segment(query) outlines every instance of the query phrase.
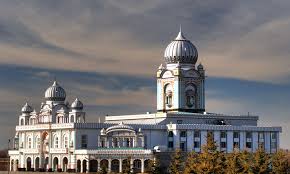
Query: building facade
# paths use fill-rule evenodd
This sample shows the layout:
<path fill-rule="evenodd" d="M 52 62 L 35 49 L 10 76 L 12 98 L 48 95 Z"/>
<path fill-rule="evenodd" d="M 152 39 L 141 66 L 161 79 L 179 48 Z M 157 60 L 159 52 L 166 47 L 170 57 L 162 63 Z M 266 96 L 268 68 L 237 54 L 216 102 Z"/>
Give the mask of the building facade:
<path fill-rule="evenodd" d="M 281 127 L 257 127 L 258 116 L 242 115 L 225 115 L 205 112 L 205 71 L 203 65 L 196 65 L 198 54 L 196 47 L 180 31 L 177 36 L 167 47 L 164 54 L 165 64 L 161 64 L 157 71 L 157 112 L 135 115 L 105 116 L 105 122 L 99 123 L 86 123 L 86 114 L 83 108 L 83 104 L 77 97 L 70 106 L 66 100 L 66 91 L 55 81 L 45 92 L 45 102 L 41 104 L 41 109 L 37 112 L 27 103 L 23 106 L 16 130 L 13 147 L 9 152 L 11 171 L 21 170 L 32 171 L 60 171 L 83 172 L 95 172 L 105 167 L 109 172 L 122 172 L 128 163 L 135 172 L 145 173 L 151 159 L 152 161 L 155 153 L 170 152 L 178 148 L 185 152 L 192 151 L 201 152 L 201 146 L 206 143 L 206 136 L 209 132 L 213 134 L 219 150 L 230 153 L 236 148 L 253 152 L 261 145 L 269 153 L 276 152 L 279 147 L 279 135 L 282 130 Z"/>

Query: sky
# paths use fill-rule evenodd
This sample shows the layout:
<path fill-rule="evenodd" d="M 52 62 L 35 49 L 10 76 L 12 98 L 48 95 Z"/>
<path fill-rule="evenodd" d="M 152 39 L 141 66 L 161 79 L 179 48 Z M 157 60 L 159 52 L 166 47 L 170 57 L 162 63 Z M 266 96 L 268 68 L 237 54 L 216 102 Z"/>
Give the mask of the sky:
<path fill-rule="evenodd" d="M 290 109 L 289 105 L 290 93 L 290 0 L 237 1 L 223 0 L 216 1 L 194 0 L 142 0 L 138 1 L 130 0 L 108 0 L 104 1 L 90 0 L 51 0 L 47 1 L 33 0 L 1 0 L 0 6 L 0 148 L 7 148 L 7 141 L 15 135 L 15 129 L 22 106 L 27 102 L 39 111 L 40 103 L 44 101 L 44 92 L 52 83 L 54 77 L 66 91 L 67 99 L 70 103 L 77 97 L 84 103 L 88 121 L 92 122 L 105 115 L 132 114 L 156 111 L 156 71 L 160 64 L 164 62 L 163 54 L 166 47 L 177 34 L 181 25 L 185 36 L 192 41 L 197 48 L 199 53 L 198 63 L 202 63 L 206 70 L 206 111 L 211 112 L 240 115 L 240 114 L 260 115 L 259 126 L 281 126 L 283 130 L 281 137 L 281 147 L 290 149 Z"/>

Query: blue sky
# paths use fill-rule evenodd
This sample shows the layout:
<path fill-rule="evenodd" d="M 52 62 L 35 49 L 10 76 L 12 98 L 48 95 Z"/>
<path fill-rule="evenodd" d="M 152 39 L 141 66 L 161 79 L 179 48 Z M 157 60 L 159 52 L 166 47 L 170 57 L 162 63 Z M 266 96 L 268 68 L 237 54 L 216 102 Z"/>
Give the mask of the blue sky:
<path fill-rule="evenodd" d="M 289 1 L 234 1 L 222 0 L 214 2 L 210 1 L 191 0 L 177 1 L 170 0 L 122 1 L 115 0 L 99 1 L 92 0 L 78 1 L 51 0 L 47 1 L 25 0 L 5 0 L 0 2 L 0 115 L 1 119 L 0 128 L 0 147 L 5 148 L 8 137 L 13 137 L 15 125 L 22 106 L 27 100 L 37 111 L 44 98 L 44 91 L 52 83 L 54 76 L 66 90 L 69 103 L 77 96 L 83 101 L 89 121 L 96 121 L 100 116 L 107 115 L 154 112 L 156 108 L 156 97 L 155 74 L 159 65 L 164 62 L 163 57 L 164 49 L 176 35 L 181 24 L 186 37 L 195 44 L 199 52 L 198 62 L 203 62 L 208 77 L 206 83 L 206 107 L 208 112 L 213 112 L 233 114 L 252 114 L 260 116 L 259 124 L 265 126 L 283 126 L 281 144 L 282 148 L 290 148 L 289 138 L 290 134 L 290 111 L 288 102 L 290 97 L 290 61 L 289 57 L 290 37 L 290 20 Z"/>

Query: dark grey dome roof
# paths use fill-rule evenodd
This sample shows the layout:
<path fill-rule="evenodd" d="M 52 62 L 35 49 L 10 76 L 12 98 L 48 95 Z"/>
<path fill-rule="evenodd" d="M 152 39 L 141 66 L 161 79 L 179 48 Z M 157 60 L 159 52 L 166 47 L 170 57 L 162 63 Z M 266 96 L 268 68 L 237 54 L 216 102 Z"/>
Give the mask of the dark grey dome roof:
<path fill-rule="evenodd" d="M 169 44 L 165 50 L 164 55 L 164 56 L 166 63 L 170 64 L 171 63 L 178 63 L 195 64 L 198 58 L 198 52 L 196 48 L 190 41 L 185 38 L 181 30 L 180 31 L 175 39 Z"/>
<path fill-rule="evenodd" d="M 64 89 L 60 86 L 58 84 L 55 80 L 53 84 L 53 85 L 48 88 L 45 93 L 45 99 L 53 101 L 64 101 L 66 97 L 66 93 Z"/>
<path fill-rule="evenodd" d="M 71 108 L 74 109 L 81 109 L 79 110 L 83 109 L 83 104 L 77 97 L 74 102 L 71 104 Z"/>
<path fill-rule="evenodd" d="M 27 104 L 29 103 L 24 103 L 26 104 L 22 107 L 21 112 L 24 113 L 30 113 L 34 110 L 33 109 L 30 105 Z"/>

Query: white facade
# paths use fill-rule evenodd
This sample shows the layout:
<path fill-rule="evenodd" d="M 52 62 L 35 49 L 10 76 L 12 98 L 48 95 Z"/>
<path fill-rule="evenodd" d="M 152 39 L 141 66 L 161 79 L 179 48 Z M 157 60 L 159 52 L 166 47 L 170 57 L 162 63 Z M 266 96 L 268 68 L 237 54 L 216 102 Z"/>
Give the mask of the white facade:
<path fill-rule="evenodd" d="M 268 153 L 274 153 L 279 147 L 279 134 L 282 130 L 281 127 L 257 127 L 258 116 L 240 116 L 205 113 L 205 97 L 204 92 L 205 72 L 202 65 L 195 66 L 198 56 L 197 49 L 180 31 L 177 37 L 167 47 L 164 54 L 166 65 L 161 65 L 157 72 L 157 113 L 134 115 L 106 116 L 104 123 L 87 123 L 82 102 L 77 99 L 70 105 L 65 101 L 66 95 L 65 90 L 56 82 L 45 91 L 45 102 L 41 104 L 39 113 L 26 103 L 21 111 L 15 137 L 13 149 L 9 150 L 11 170 L 35 170 L 93 172 L 98 171 L 103 165 L 111 172 L 121 172 L 127 159 L 136 172 L 145 172 L 149 161 L 153 159 L 153 153 L 168 152 L 178 148 L 184 151 L 192 151 L 201 152 L 201 146 L 205 144 L 207 133 L 212 131 L 219 150 L 229 153 L 236 148 L 253 152 L 262 145 Z"/>

